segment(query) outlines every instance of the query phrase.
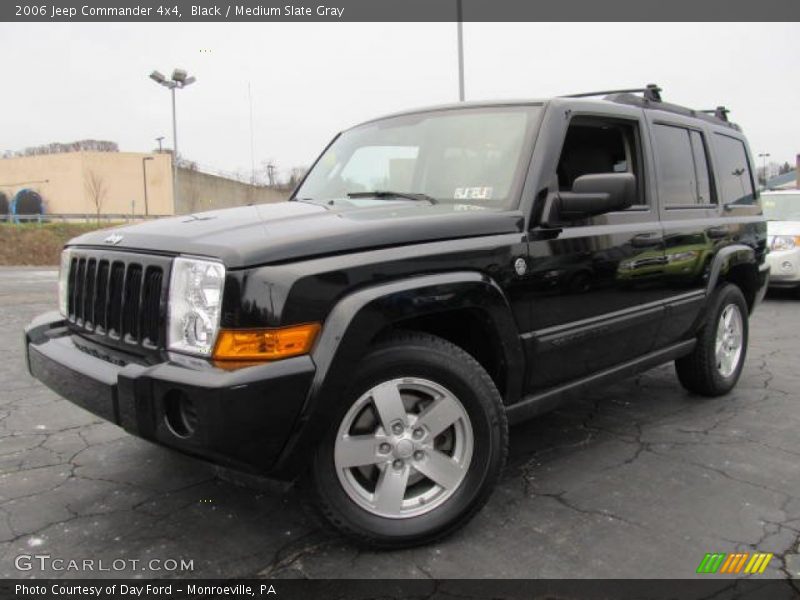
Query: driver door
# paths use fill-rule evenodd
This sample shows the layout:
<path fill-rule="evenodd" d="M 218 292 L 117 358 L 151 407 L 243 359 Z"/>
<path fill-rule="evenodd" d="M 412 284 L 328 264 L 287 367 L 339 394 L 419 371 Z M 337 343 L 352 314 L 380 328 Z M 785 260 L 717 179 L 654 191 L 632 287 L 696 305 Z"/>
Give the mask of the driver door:
<path fill-rule="evenodd" d="M 577 221 L 559 223 L 559 227 L 533 226 L 529 247 L 533 295 L 531 305 L 532 331 L 524 336 L 531 363 L 527 382 L 529 391 L 539 391 L 595 373 L 641 356 L 652 350 L 653 342 L 661 325 L 664 311 L 664 254 L 662 226 L 647 186 L 647 148 L 643 142 L 641 119 L 573 116 L 569 124 L 553 179 L 561 192 L 570 192 L 575 179 L 582 175 L 598 173 L 630 173 L 636 177 L 636 204 L 625 210 L 607 213 Z"/>

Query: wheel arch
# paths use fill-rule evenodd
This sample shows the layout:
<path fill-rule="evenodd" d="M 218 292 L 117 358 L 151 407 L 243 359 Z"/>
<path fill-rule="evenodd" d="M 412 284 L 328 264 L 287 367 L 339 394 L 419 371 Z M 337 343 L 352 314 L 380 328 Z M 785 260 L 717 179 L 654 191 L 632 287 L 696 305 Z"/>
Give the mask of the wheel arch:
<path fill-rule="evenodd" d="M 316 373 L 303 408 L 288 442 L 274 469 L 279 476 L 289 476 L 309 460 L 319 438 L 330 424 L 330 418 L 338 406 L 338 399 L 345 387 L 352 381 L 353 367 L 367 352 L 371 345 L 389 332 L 401 329 L 429 332 L 448 339 L 446 323 L 452 325 L 459 317 L 469 319 L 466 326 L 480 324 L 484 333 L 488 333 L 492 352 L 499 352 L 501 356 L 488 364 L 507 404 L 519 398 L 521 394 L 524 368 L 523 350 L 511 309 L 504 294 L 495 281 L 480 272 L 464 271 L 420 276 L 381 284 L 357 290 L 341 299 L 330 312 L 311 356 L 316 366 Z M 486 355 L 475 359 L 487 361 Z"/>
<path fill-rule="evenodd" d="M 509 367 L 502 339 L 489 313 L 482 308 L 465 307 L 449 309 L 441 312 L 423 314 L 393 322 L 380 331 L 373 339 L 373 343 L 398 331 L 411 331 L 431 334 L 449 341 L 467 352 L 484 368 L 492 379 L 505 403 L 509 404 L 509 387 L 515 384 L 508 381 Z"/>
<path fill-rule="evenodd" d="M 756 303 L 760 286 L 759 281 L 759 268 L 754 249 L 744 244 L 731 244 L 720 249 L 716 254 L 711 264 L 707 286 L 707 295 L 711 295 L 717 287 L 725 283 L 732 283 L 741 289 L 747 303 L 748 311 L 752 311 Z"/>

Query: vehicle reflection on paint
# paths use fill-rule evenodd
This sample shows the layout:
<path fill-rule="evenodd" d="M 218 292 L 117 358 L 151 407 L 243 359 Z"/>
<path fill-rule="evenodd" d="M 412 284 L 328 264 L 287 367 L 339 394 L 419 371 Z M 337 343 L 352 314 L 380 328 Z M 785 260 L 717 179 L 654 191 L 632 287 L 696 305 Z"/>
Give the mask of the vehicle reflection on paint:
<path fill-rule="evenodd" d="M 598 275 L 593 253 L 587 252 L 544 257 L 534 262 L 534 271 L 530 273 L 531 288 L 537 292 L 572 293 L 581 293 L 586 292 L 595 287 L 600 279 Z"/>
<path fill-rule="evenodd" d="M 706 276 L 714 242 L 705 232 L 665 236 L 664 240 L 634 237 L 625 244 L 596 252 L 577 252 L 540 258 L 534 261 L 529 281 L 531 291 L 538 293 L 579 294 L 593 290 L 613 287 L 630 288 L 634 283 L 638 286 L 658 284 L 673 287 L 681 285 L 694 284 Z"/>
<path fill-rule="evenodd" d="M 705 232 L 687 234 L 677 234 L 665 237 L 663 248 L 651 248 L 620 262 L 617 272 L 617 280 L 621 283 L 626 284 L 658 278 L 671 285 L 682 283 L 691 284 L 703 277 L 708 266 L 713 244 Z"/>

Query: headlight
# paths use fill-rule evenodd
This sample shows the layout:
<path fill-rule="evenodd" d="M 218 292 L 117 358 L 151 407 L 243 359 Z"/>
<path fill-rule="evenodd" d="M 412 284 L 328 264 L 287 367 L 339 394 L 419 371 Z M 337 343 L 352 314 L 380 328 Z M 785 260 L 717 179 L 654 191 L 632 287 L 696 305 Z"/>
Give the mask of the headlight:
<path fill-rule="evenodd" d="M 70 265 L 71 263 L 71 249 L 64 249 L 61 254 L 58 285 L 58 290 L 59 310 L 62 316 L 68 316 L 68 297 L 69 291 L 68 287 Z"/>
<path fill-rule="evenodd" d="M 203 356 L 210 356 L 218 333 L 225 273 L 225 268 L 220 262 L 179 257 L 173 261 L 169 292 L 168 349 Z"/>
<path fill-rule="evenodd" d="M 778 251 L 789 250 L 795 247 L 800 239 L 797 235 L 796 237 L 778 235 L 773 238 L 772 242 L 771 249 Z"/>
<path fill-rule="evenodd" d="M 686 261 L 695 259 L 698 255 L 698 253 L 694 251 L 684 251 L 686 252 L 681 252 L 667 255 L 668 262 L 673 262 Z"/>

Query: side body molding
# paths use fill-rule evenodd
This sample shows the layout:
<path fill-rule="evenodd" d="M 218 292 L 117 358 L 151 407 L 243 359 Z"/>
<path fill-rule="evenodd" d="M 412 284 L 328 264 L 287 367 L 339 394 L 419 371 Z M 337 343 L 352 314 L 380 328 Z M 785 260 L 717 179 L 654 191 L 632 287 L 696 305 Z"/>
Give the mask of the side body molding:
<path fill-rule="evenodd" d="M 376 285 L 353 292 L 339 301 L 326 318 L 322 333 L 311 355 L 316 367 L 316 373 L 300 416 L 275 468 L 278 475 L 291 470 L 309 459 L 320 438 L 324 435 L 338 406 L 341 393 L 353 379 L 355 366 L 376 336 L 387 327 L 410 318 L 462 309 L 478 310 L 489 321 L 494 332 L 493 351 L 500 353 L 505 369 L 505 402 L 512 403 L 520 399 L 524 374 L 524 358 L 518 330 L 509 305 L 500 287 L 490 278 L 478 272 L 466 271 L 420 276 Z"/>

